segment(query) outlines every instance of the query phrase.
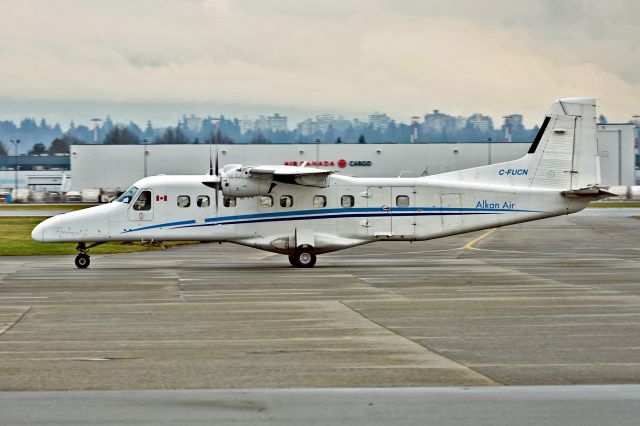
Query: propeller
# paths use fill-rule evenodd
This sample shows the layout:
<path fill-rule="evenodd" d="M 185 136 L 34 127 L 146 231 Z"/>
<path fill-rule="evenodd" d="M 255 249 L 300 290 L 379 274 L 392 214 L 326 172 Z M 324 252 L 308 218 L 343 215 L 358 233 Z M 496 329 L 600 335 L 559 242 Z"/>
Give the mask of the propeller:
<path fill-rule="evenodd" d="M 216 129 L 212 136 L 209 140 L 209 167 L 208 176 L 214 176 L 216 179 L 208 180 L 202 182 L 205 186 L 209 187 L 215 190 L 215 216 L 218 217 L 219 203 L 219 192 L 221 189 L 221 178 L 219 172 L 219 151 L 218 146 L 219 134 L 219 130 L 216 125 Z M 215 166 L 214 161 L 212 149 L 214 139 L 215 137 L 215 145 L 216 149 L 215 158 Z"/>
<path fill-rule="evenodd" d="M 219 130 L 218 126 L 219 122 L 216 121 L 214 125 L 215 126 L 213 136 L 209 141 L 209 149 L 210 153 L 209 157 L 210 161 L 209 175 L 217 177 L 213 186 L 211 187 L 215 189 L 215 210 L 216 218 L 218 215 L 219 195 L 218 191 L 220 190 L 219 162 L 218 136 Z M 215 168 L 214 166 L 212 152 L 212 145 L 214 138 L 215 140 L 216 151 L 215 156 Z"/>

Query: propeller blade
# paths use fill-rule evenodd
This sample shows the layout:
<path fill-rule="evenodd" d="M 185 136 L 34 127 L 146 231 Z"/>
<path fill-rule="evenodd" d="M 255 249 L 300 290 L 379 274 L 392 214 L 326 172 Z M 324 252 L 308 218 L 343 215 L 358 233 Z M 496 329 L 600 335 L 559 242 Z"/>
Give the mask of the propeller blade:
<path fill-rule="evenodd" d="M 219 149 L 218 145 L 219 141 L 219 133 L 220 131 L 218 127 L 219 123 L 218 121 L 216 127 L 214 131 L 214 135 L 216 148 L 215 159 L 215 168 L 214 170 L 215 176 L 219 177 Z M 219 179 L 217 185 L 215 189 L 215 216 L 218 217 L 219 205 L 219 191 L 221 188 L 221 182 Z"/>
<path fill-rule="evenodd" d="M 213 175 L 213 164 L 212 153 L 211 140 L 210 138 L 209 145 L 209 160 L 210 166 L 208 175 Z"/>
<path fill-rule="evenodd" d="M 216 137 L 216 147 L 215 166 L 215 175 L 218 176 L 219 170 L 219 153 L 217 139 Z"/>
<path fill-rule="evenodd" d="M 219 190 L 220 189 L 216 188 L 215 193 L 215 216 L 218 217 L 218 213 L 219 195 Z"/>

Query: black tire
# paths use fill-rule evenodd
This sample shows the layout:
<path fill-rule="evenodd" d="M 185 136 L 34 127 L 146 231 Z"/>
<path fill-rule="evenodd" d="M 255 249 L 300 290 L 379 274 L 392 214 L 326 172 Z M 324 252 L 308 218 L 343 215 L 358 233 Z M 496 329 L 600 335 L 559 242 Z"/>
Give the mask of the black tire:
<path fill-rule="evenodd" d="M 76 256 L 75 260 L 75 264 L 77 268 L 84 269 L 88 267 L 90 263 L 90 259 L 89 255 L 82 253 L 81 253 Z"/>
<path fill-rule="evenodd" d="M 299 265 L 296 260 L 296 257 L 292 255 L 289 255 L 288 257 L 290 264 L 294 267 L 299 267 Z"/>
<path fill-rule="evenodd" d="M 315 265 L 316 261 L 316 257 L 315 252 L 312 247 L 298 247 L 293 256 L 293 261 L 296 261 L 294 266 L 302 268 L 311 268 Z"/>

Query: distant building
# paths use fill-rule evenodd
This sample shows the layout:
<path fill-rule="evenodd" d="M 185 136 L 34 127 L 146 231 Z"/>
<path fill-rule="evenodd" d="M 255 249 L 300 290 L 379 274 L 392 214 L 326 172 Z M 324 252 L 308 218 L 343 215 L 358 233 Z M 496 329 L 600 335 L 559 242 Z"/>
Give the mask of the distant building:
<path fill-rule="evenodd" d="M 467 123 L 467 118 L 463 116 L 459 116 L 455 117 L 451 117 L 453 118 L 452 123 L 452 129 L 450 130 L 456 131 L 461 130 L 465 128 Z"/>
<path fill-rule="evenodd" d="M 255 129 L 258 130 L 262 131 L 266 131 L 270 130 L 269 121 L 264 115 L 261 115 L 256 119 L 255 124 Z"/>
<path fill-rule="evenodd" d="M 306 144 L 265 145 L 233 144 L 220 146 L 220 164 L 282 164 L 317 160 L 330 163 L 329 168 L 349 175 L 365 177 L 394 177 L 405 171 L 411 171 L 412 176 L 440 173 L 520 158 L 529 151 L 530 142 L 521 143 L 514 139 L 514 143 L 451 143 L 385 144 L 329 143 L 320 147 L 311 147 Z M 139 145 L 72 145 L 70 155 L 65 160 L 70 162 L 72 173 L 72 190 L 81 190 L 85 188 L 117 188 L 124 189 L 143 176 L 144 153 Z M 633 124 L 616 125 L 598 126 L 598 151 L 601 159 L 603 185 L 634 185 L 634 167 Z M 151 144 L 147 148 L 153 161 L 148 164 L 148 174 L 188 174 L 198 170 L 206 171 L 209 167 L 208 146 L 200 144 L 168 145 Z M 14 172 L 8 169 L 0 179 L 5 179 L 5 187 L 13 187 Z M 303 131 L 310 133 L 315 123 L 310 119 L 300 124 Z M 13 167 L 14 159 L 10 157 L 6 166 Z M 26 187 L 26 177 L 32 174 L 25 172 L 25 181 L 19 186 Z M 370 163 L 367 167 L 357 166 L 363 161 Z M 20 164 L 26 164 L 26 159 L 20 157 Z"/>
<path fill-rule="evenodd" d="M 424 122 L 422 125 L 422 131 L 427 136 L 427 140 L 430 141 L 435 137 L 437 138 L 441 137 L 436 135 L 450 134 L 450 135 L 462 130 L 467 126 L 467 118 L 462 116 L 453 116 L 442 113 L 438 110 L 433 110 L 433 113 L 424 115 Z"/>
<path fill-rule="evenodd" d="M 316 117 L 317 123 L 317 130 L 323 133 L 327 132 L 329 126 L 333 126 L 333 123 L 335 119 L 335 116 L 331 114 L 321 114 Z"/>
<path fill-rule="evenodd" d="M 427 114 L 424 116 L 423 131 L 426 133 L 434 133 L 439 134 L 450 127 L 455 122 L 455 118 L 449 115 L 441 113 L 440 111 L 436 109 L 431 114 Z"/>
<path fill-rule="evenodd" d="M 514 134 L 520 134 L 524 131 L 523 120 L 523 116 L 519 114 L 512 114 L 504 117 L 505 120 L 502 129 L 504 136 L 504 142 L 512 142 L 513 140 Z"/>
<path fill-rule="evenodd" d="M 269 129 L 274 132 L 281 131 L 288 131 L 287 124 L 287 116 L 282 116 L 276 113 L 274 115 L 267 118 Z"/>
<path fill-rule="evenodd" d="M 632 123 L 623 123 L 619 124 L 611 123 L 597 125 L 597 132 L 598 143 L 597 145 L 601 170 L 601 181 L 603 186 L 622 185 L 627 186 L 636 184 L 635 179 L 635 155 L 629 153 L 635 153 L 635 125 Z"/>
<path fill-rule="evenodd" d="M 345 132 L 348 128 L 352 126 L 352 124 L 350 120 L 346 119 L 342 116 L 337 117 L 339 118 L 334 119 L 332 125 L 335 131 L 340 132 L 340 133 Z"/>
<path fill-rule="evenodd" d="M 198 117 L 193 114 L 189 116 L 184 115 L 183 118 L 183 126 L 187 129 L 194 132 L 198 132 L 201 130 L 202 126 L 203 119 L 200 117 Z"/>
<path fill-rule="evenodd" d="M 354 130 L 358 131 L 368 127 L 369 123 L 365 122 L 362 121 L 356 118 L 352 120 L 352 125 L 354 129 Z"/>
<path fill-rule="evenodd" d="M 523 127 L 523 116 L 520 114 L 512 114 L 508 116 L 507 115 L 507 119 L 512 128 L 516 128 Z"/>
<path fill-rule="evenodd" d="M 467 124 L 472 127 L 482 132 L 486 132 L 492 130 L 493 130 L 493 122 L 491 117 L 483 115 L 479 113 L 473 113 L 467 120 Z"/>
<path fill-rule="evenodd" d="M 385 130 L 390 126 L 391 120 L 386 114 L 377 112 L 372 113 L 374 114 L 369 115 L 369 122 L 374 129 L 379 130 Z"/>
<path fill-rule="evenodd" d="M 304 121 L 300 123 L 298 123 L 297 127 L 298 133 L 302 136 L 309 136 L 314 134 L 317 130 L 317 123 L 315 122 L 310 118 L 309 118 Z"/>
<path fill-rule="evenodd" d="M 255 128 L 255 124 L 254 120 L 250 120 L 246 115 L 243 119 L 239 120 L 239 126 L 240 132 L 241 134 L 245 134 L 250 131 L 253 131 Z"/>

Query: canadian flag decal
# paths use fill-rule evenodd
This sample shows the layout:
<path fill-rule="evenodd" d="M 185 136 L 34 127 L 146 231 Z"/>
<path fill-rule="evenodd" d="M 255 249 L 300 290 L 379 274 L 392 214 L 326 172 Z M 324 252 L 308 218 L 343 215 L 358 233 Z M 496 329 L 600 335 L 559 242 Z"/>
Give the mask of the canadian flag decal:
<path fill-rule="evenodd" d="M 167 201 L 167 195 L 156 195 L 156 201 Z"/>

